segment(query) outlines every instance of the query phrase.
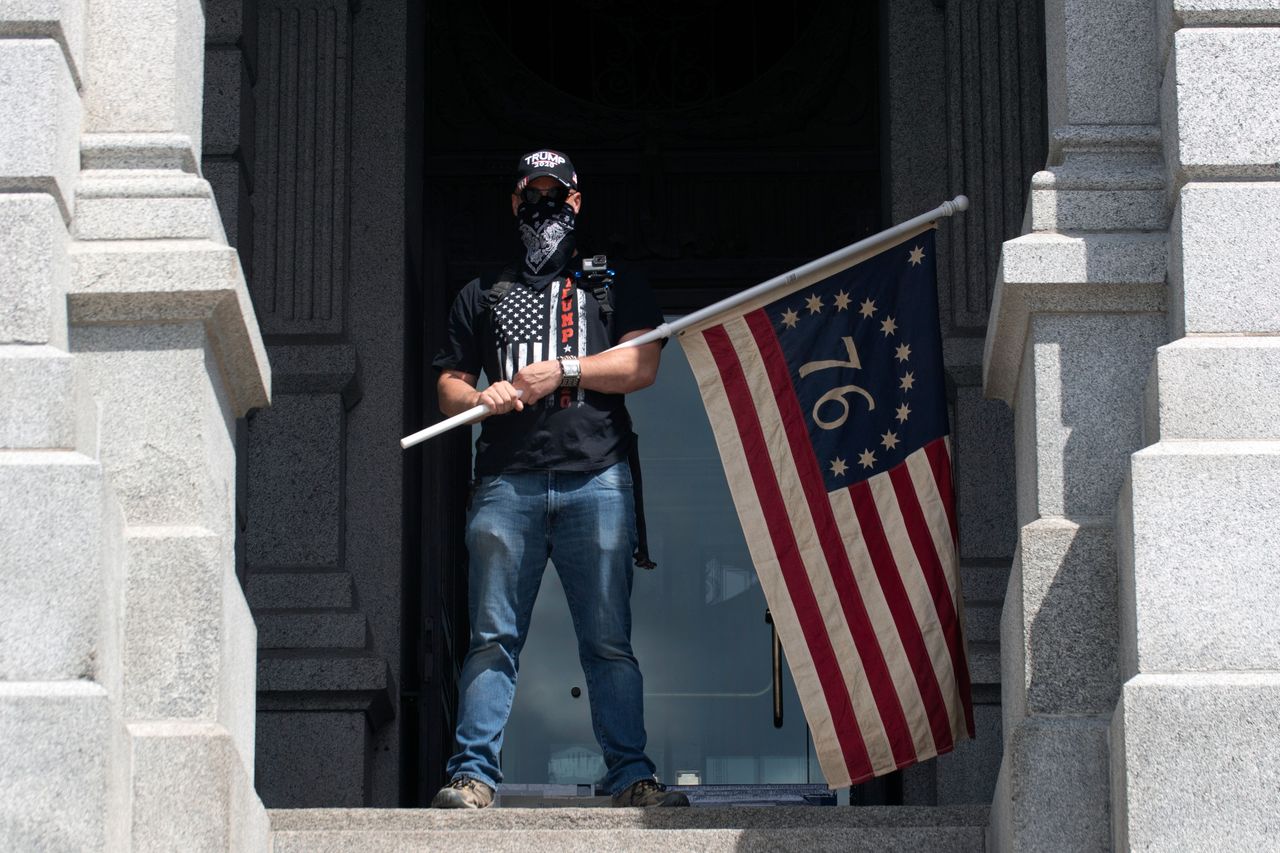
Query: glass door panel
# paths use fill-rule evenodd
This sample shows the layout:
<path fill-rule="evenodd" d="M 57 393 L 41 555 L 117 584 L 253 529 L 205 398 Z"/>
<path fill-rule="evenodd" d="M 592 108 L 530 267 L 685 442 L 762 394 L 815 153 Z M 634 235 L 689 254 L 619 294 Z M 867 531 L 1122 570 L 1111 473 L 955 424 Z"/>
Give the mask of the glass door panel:
<path fill-rule="evenodd" d="M 771 629 L 765 619 L 766 605 L 737 520 L 709 424 L 689 366 L 678 343 L 665 347 L 657 383 L 627 401 L 640 439 L 651 556 L 660 564 L 655 571 L 636 570 L 633 598 L 633 645 L 644 676 L 648 751 L 663 782 L 684 785 L 780 785 L 822 782 L 789 671 L 782 662 L 783 726 L 774 728 Z M 591 784 L 603 777 L 604 766 L 591 729 L 588 701 L 570 618 L 558 577 L 549 564 L 535 608 L 502 757 L 506 782 L 522 784 Z"/>

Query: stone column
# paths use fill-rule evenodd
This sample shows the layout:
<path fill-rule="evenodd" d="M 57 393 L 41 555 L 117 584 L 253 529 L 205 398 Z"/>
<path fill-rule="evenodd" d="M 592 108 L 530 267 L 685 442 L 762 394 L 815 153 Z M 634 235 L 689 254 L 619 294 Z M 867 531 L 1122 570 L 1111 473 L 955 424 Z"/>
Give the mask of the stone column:
<path fill-rule="evenodd" d="M 1005 748 L 988 839 L 993 850 L 1107 850 L 1111 846 L 1108 727 L 1120 686 L 1114 517 L 1126 459 L 1141 446 L 1141 389 L 1156 347 L 1165 340 L 1164 300 L 1166 203 L 1161 162 L 1155 38 L 1151 0 L 1047 0 L 1046 32 L 1049 165 L 1033 177 L 1024 236 L 1004 243 L 984 358 L 986 395 L 1006 400 L 1014 408 L 1019 537 L 1002 619 L 1002 678 Z"/>
<path fill-rule="evenodd" d="M 257 4 L 259 66 L 254 101 L 253 240 L 250 286 L 274 368 L 277 395 L 272 409 L 250 417 L 246 428 L 244 565 L 247 591 L 259 629 L 258 714 L 258 789 L 271 808 L 398 806 L 402 771 L 398 706 L 405 543 L 401 448 L 406 352 L 404 230 L 405 2 L 359 3 L 352 0 L 260 0 Z"/>
<path fill-rule="evenodd" d="M 66 303 L 75 368 L 98 404 L 100 458 L 118 497 L 124 519 L 119 703 L 127 731 L 129 845 L 134 850 L 260 850 L 266 846 L 266 815 L 253 789 L 255 654 L 256 632 L 234 572 L 235 417 L 269 401 L 269 370 L 239 260 L 227 240 L 208 182 L 200 175 L 204 12 L 201 0 L 92 0 L 87 4 L 84 121 Z"/>
<path fill-rule="evenodd" d="M 966 639 L 973 685 L 976 737 L 936 760 L 912 767 L 903 774 L 903 801 L 909 805 L 949 805 L 990 802 L 1001 760 L 1002 734 L 999 641 L 1000 612 L 1015 544 L 1013 423 L 1006 405 L 982 397 L 982 346 L 1001 241 L 1018 235 L 1024 212 L 1026 180 L 1045 163 L 1041 0 L 947 0 L 896 0 L 882 5 L 886 48 L 889 219 L 898 223 L 962 192 L 971 197 L 970 211 L 939 224 L 938 283 L 948 383 L 956 392 L 951 410 Z"/>
<path fill-rule="evenodd" d="M 68 352 L 66 301 L 69 279 L 69 228 L 74 212 L 82 114 L 81 83 L 85 60 L 83 2 L 40 0 L 0 1 L 0 509 L 0 781 L 0 848 L 7 850 L 123 849 L 127 837 L 126 756 L 119 706 L 122 556 L 120 517 L 97 454 L 96 412 Z"/>
<path fill-rule="evenodd" d="M 1118 514 L 1122 691 L 1111 725 L 1115 846 L 1139 850 L 1256 849 L 1273 848 L 1280 820 L 1280 735 L 1273 723 L 1280 698 L 1280 402 L 1280 159 L 1280 6 L 1272 2 L 1198 2 L 1167 0 L 1159 4 L 1163 139 L 1173 217 L 1169 234 L 1169 343 L 1159 349 L 1147 385 L 1144 449 L 1132 456 Z"/>

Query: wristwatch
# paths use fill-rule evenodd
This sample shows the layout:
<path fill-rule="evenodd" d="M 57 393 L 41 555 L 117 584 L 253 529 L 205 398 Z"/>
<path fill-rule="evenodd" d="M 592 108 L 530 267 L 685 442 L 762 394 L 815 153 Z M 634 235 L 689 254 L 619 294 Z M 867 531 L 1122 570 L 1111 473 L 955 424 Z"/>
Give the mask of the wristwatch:
<path fill-rule="evenodd" d="M 561 356 L 557 359 L 561 366 L 562 374 L 560 388 L 575 388 L 579 386 L 581 371 L 579 359 L 573 356 Z"/>

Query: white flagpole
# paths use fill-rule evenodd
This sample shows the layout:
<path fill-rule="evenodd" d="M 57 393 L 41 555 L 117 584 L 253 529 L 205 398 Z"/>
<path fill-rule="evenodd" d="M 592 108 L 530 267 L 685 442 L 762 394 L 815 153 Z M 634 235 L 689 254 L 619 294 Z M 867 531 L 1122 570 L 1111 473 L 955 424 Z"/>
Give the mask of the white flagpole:
<path fill-rule="evenodd" d="M 930 227 L 941 217 L 948 217 L 968 209 L 969 201 L 965 195 L 959 195 L 934 209 L 757 285 L 739 293 L 612 347 L 616 349 L 638 346 L 666 338 L 780 290 L 796 290 L 849 268 L 878 253 L 888 246 Z M 479 405 L 402 439 L 401 447 L 406 449 L 459 426 L 477 421 L 489 413 L 488 406 Z"/>

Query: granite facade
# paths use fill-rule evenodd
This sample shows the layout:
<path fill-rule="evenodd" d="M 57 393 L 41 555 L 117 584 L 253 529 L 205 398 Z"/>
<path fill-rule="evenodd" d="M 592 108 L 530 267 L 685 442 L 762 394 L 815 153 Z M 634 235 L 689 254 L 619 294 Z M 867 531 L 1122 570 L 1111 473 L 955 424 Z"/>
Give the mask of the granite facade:
<path fill-rule="evenodd" d="M 0 99 L 6 112 L 0 154 L 4 319 L 0 329 L 0 386 L 3 390 L 0 560 L 9 581 L 0 595 L 4 652 L 0 659 L 5 755 L 0 765 L 0 843 L 7 849 L 260 850 L 267 844 L 266 814 L 253 788 L 254 626 L 233 570 L 234 419 L 270 398 L 270 372 L 240 266 L 225 243 L 210 188 L 198 173 L 204 10 L 199 0 L 157 0 L 145 3 L 24 2 L 0 4 Z"/>
<path fill-rule="evenodd" d="M 984 365 L 987 391 L 1014 405 L 1018 452 L 1018 498 L 1023 547 L 1005 603 L 1005 673 L 1026 673 L 1028 689 L 1021 699 L 1006 686 L 1006 760 L 994 806 L 990 841 L 999 850 L 1040 849 L 1046 808 L 1032 807 L 1035 822 L 1019 822 L 1016 814 L 1043 790 L 1089 809 L 1092 821 L 1052 823 L 1062 834 L 1053 849 L 1197 849 L 1221 844 L 1254 847 L 1275 809 L 1275 786 L 1243 768 L 1268 765 L 1274 738 L 1264 735 L 1243 746 L 1249 705 L 1268 701 L 1273 661 L 1269 534 L 1275 512 L 1273 394 L 1264 388 L 1274 347 L 1274 240 L 1269 240 L 1274 169 L 1274 3 L 1099 2 L 1049 2 L 1050 167 L 1032 180 L 1030 233 L 1007 243 Z M 1038 757 L 1032 767 L 1018 753 L 1016 730 L 1056 726 L 1102 727 L 1101 749 Z M 1091 548 L 1030 551 L 1034 531 L 1074 527 L 1093 532 Z M 1047 578 L 1064 580 L 1066 611 L 1032 594 Z M 1233 747 L 1191 734 L 1216 725 Z M 1059 788 L 1063 777 L 1091 787 L 1090 797 Z M 1044 701 L 1032 702 L 1036 672 L 1046 674 Z M 1080 370 L 1062 370 L 1063 355 L 1078 348 Z M 1070 657 L 1071 672 L 1053 672 L 1054 661 Z M 1061 773 L 1040 776 L 1055 761 Z"/>
<path fill-rule="evenodd" d="M 448 673 L 450 625 L 404 625 L 407 565 L 451 556 L 447 535 L 417 542 L 409 493 L 440 473 L 407 479 L 397 440 L 419 390 L 406 270 L 424 262 L 406 187 L 421 176 L 408 148 L 410 68 L 410 4 L 320 0 L 13 0 L 0 4 L 0 457 L 0 555 L 8 581 L 0 595 L 0 841 L 13 848 L 266 850 L 268 805 L 399 805 L 413 759 L 400 688 Z M 897 221 L 964 191 L 974 207 L 940 229 L 943 330 L 953 397 L 961 549 L 980 738 L 902 778 L 905 800 L 926 806 L 993 801 L 987 844 L 998 851 L 1264 847 L 1275 832 L 1277 736 L 1261 722 L 1276 703 L 1275 559 L 1280 473 L 1274 382 L 1280 304 L 1274 248 L 1280 162 L 1280 9 L 1273 0 L 1050 0 L 1046 1 L 883 3 L 886 218 Z"/>

